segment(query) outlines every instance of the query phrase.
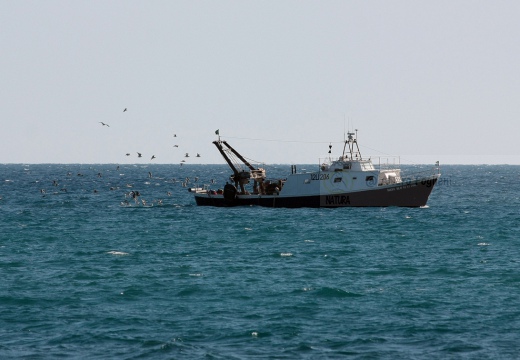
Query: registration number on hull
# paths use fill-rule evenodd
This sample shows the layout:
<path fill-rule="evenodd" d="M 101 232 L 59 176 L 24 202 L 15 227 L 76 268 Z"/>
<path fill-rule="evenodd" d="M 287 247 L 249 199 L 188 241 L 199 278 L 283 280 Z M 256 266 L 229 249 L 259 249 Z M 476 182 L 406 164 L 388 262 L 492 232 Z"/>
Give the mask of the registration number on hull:
<path fill-rule="evenodd" d="M 323 174 L 321 173 L 312 173 L 311 176 L 311 180 L 328 180 L 330 178 L 328 173 Z"/>

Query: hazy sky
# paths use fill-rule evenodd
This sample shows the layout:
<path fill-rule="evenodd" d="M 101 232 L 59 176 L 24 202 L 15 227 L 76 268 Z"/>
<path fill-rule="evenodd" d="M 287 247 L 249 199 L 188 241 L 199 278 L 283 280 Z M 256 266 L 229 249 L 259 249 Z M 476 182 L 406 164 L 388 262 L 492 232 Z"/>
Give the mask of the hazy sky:
<path fill-rule="evenodd" d="M 520 164 L 520 1 L 360 1 L 73 1 L 0 1 L 0 120 L 1 124 L 0 163 L 149 163 L 153 154 L 157 163 L 179 163 L 186 152 L 190 153 L 189 163 L 225 163 L 212 143 L 216 130 L 246 157 L 268 163 L 317 163 L 332 142 L 334 156 L 340 155 L 345 128 L 358 129 L 363 155 L 400 155 L 403 163 L 475 163 Z"/>

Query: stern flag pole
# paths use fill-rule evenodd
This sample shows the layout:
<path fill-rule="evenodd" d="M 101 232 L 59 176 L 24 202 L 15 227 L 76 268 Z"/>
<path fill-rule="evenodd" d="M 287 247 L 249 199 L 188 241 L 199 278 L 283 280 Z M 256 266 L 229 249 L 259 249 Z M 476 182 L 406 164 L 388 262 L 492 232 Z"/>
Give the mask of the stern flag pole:
<path fill-rule="evenodd" d="M 218 141 L 220 142 L 220 137 L 219 130 L 218 128 L 215 132 L 215 133 L 218 137 Z"/>

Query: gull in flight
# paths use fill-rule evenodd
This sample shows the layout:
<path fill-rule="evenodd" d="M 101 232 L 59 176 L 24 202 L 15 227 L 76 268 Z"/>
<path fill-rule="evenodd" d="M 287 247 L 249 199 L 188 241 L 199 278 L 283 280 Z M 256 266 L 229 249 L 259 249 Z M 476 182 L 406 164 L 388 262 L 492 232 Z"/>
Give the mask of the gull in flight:
<path fill-rule="evenodd" d="M 138 157 L 142 157 L 142 154 L 138 152 L 137 151 Z"/>
<path fill-rule="evenodd" d="M 127 108 L 126 108 L 122 111 L 125 112 L 127 111 Z"/>
<path fill-rule="evenodd" d="M 156 158 L 155 155 L 152 155 L 151 160 L 155 159 Z"/>
<path fill-rule="evenodd" d="M 101 124 L 103 125 L 101 126 L 105 126 L 110 127 L 109 125 L 103 122 L 98 122 Z"/>

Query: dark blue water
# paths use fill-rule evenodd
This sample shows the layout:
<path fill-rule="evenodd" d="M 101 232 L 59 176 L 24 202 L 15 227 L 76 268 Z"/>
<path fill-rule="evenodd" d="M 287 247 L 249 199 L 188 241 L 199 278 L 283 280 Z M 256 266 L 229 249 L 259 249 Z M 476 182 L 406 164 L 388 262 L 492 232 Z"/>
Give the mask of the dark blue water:
<path fill-rule="evenodd" d="M 147 166 L 117 165 L 0 165 L 0 358 L 50 359 L 61 358 L 122 359 L 246 359 L 334 359 L 338 358 L 383 359 L 474 359 L 517 358 L 520 350 L 520 166 L 443 166 L 441 179 L 431 195 L 427 208 L 274 209 L 253 207 L 228 208 L 197 207 L 183 183 L 188 176 L 191 184 L 197 176 L 202 184 L 214 179 L 221 187 L 230 173 L 225 165 L 153 165 Z M 124 194 L 137 189 L 148 206 L 138 206 Z M 272 173 L 290 173 L 290 165 L 267 168 Z M 128 199 L 131 206 L 121 206 Z"/>

